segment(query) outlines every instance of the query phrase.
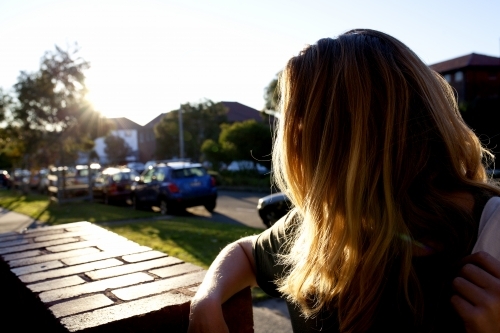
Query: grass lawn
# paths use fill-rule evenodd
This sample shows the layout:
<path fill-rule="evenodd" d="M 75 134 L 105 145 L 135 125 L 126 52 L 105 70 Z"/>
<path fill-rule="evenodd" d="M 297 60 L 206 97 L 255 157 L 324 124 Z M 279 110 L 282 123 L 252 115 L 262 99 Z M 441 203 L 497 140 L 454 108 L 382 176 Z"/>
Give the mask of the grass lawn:
<path fill-rule="evenodd" d="M 159 215 L 151 211 L 136 211 L 129 207 L 123 207 L 90 202 L 75 202 L 60 204 L 50 201 L 48 196 L 33 194 L 25 195 L 15 191 L 2 189 L 0 192 L 0 206 L 6 209 L 27 215 L 33 218 L 51 225 L 81 221 L 100 222 L 119 220 L 157 217 Z"/>

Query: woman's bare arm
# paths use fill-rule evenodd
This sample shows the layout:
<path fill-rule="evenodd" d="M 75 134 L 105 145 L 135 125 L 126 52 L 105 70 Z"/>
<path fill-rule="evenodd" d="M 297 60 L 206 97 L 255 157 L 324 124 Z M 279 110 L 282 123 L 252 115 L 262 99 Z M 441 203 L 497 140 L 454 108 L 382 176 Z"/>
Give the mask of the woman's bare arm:
<path fill-rule="evenodd" d="M 246 287 L 252 286 L 256 286 L 255 263 L 252 252 L 252 245 L 257 236 L 249 236 L 230 244 L 221 251 L 210 267 L 205 277 L 196 294 L 191 302 L 189 333 L 202 332 L 229 332 L 223 317 L 221 305 L 233 295 Z"/>

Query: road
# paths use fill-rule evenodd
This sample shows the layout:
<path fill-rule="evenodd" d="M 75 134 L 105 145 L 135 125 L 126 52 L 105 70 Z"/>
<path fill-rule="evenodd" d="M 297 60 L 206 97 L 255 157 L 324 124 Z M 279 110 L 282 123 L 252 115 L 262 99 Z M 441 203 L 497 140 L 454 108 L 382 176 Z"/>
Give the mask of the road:
<path fill-rule="evenodd" d="M 215 210 L 211 215 L 204 207 L 200 206 L 187 209 L 187 213 L 192 216 L 197 216 L 220 222 L 244 225 L 255 228 L 264 230 L 266 228 L 259 216 L 256 210 L 258 199 L 266 195 L 265 193 L 230 191 L 224 191 L 222 190 L 218 192 L 217 206 Z"/>

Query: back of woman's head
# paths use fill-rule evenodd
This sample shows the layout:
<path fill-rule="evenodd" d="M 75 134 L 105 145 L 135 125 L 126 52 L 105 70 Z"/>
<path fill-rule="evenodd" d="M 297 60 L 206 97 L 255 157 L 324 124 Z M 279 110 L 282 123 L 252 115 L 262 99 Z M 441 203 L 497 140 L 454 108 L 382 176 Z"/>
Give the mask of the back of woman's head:
<path fill-rule="evenodd" d="M 291 254 L 283 259 L 291 269 L 291 274 L 280 282 L 281 290 L 301 306 L 306 314 L 315 314 L 321 307 L 335 299 L 338 303 L 345 330 L 364 326 L 355 319 L 363 313 L 373 313 L 383 277 L 380 271 L 396 251 L 403 259 L 402 278 L 405 290 L 411 269 L 411 245 L 404 240 L 418 237 L 419 232 L 429 227 L 438 229 L 443 226 L 430 226 L 411 217 L 418 195 L 440 196 L 474 186 L 485 186 L 486 178 L 481 159 L 488 155 L 474 134 L 462 121 L 451 88 L 440 76 L 432 71 L 407 47 L 395 38 L 377 31 L 364 29 L 350 31 L 334 39 L 322 39 L 289 61 L 281 76 L 281 118 L 273 152 L 275 179 L 279 186 L 287 192 L 304 222 L 292 243 Z"/>

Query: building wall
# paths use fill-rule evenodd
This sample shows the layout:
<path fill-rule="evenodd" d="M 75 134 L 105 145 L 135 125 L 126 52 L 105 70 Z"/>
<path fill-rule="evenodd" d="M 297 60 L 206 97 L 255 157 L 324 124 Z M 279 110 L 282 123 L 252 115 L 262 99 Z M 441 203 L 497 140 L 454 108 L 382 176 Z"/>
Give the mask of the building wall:
<path fill-rule="evenodd" d="M 114 135 L 122 138 L 128 144 L 132 151 L 132 155 L 129 158 L 131 162 L 133 157 L 134 161 L 139 159 L 138 131 L 134 129 L 126 129 L 124 130 L 117 130 L 111 131 L 110 135 Z M 109 161 L 105 152 L 106 145 L 105 142 L 105 137 L 95 139 L 95 145 L 94 149 L 99 157 L 100 163 L 105 164 L 109 162 Z"/>
<path fill-rule="evenodd" d="M 144 163 L 151 160 L 155 159 L 156 144 L 156 140 L 153 127 L 145 127 L 139 131 L 138 136 L 139 152 L 139 160 Z"/>

